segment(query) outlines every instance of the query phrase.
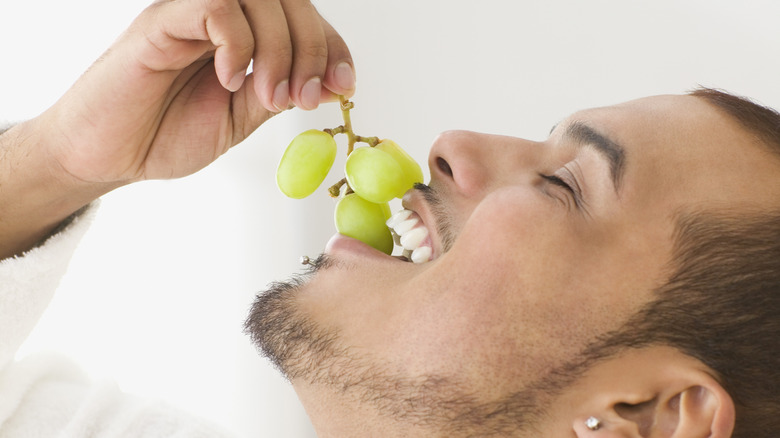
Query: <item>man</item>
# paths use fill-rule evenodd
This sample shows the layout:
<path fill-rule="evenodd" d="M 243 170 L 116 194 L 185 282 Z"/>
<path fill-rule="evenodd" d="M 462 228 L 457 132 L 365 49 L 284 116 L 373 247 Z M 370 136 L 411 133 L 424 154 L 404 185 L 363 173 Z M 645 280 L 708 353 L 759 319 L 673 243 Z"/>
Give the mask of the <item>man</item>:
<path fill-rule="evenodd" d="M 427 229 L 432 256 L 428 263 L 414 264 L 384 256 L 353 240 L 336 235 L 308 277 L 277 286 L 259 297 L 246 323 L 247 331 L 265 354 L 291 379 L 320 436 L 733 436 L 776 436 L 778 401 L 778 264 L 780 177 L 776 113 L 718 92 L 703 90 L 688 96 L 660 96 L 577 113 L 558 124 L 544 143 L 465 132 L 446 132 L 435 141 L 430 154 L 431 182 L 408 193 L 404 203 L 414 227 Z M 5 216 L 0 233 L 2 256 L 22 255 L 100 195 L 133 181 L 182 176 L 199 170 L 289 104 L 309 110 L 336 94 L 352 94 L 355 79 L 346 45 L 307 2 L 179 1 L 154 3 L 62 99 L 40 117 L 14 127 L 0 137 L 3 147 L 0 202 Z M 251 58 L 254 74 L 243 78 Z"/>
<path fill-rule="evenodd" d="M 780 232 L 777 115 L 715 91 L 701 90 L 690 96 L 661 96 L 578 113 L 560 123 L 544 143 L 464 132 L 448 132 L 437 139 L 430 153 L 431 183 L 406 195 L 405 205 L 432 235 L 433 260 L 423 265 L 405 263 L 373 252 L 351 240 L 337 237 L 328 244 L 327 257 L 306 282 L 280 287 L 260 297 L 246 326 L 259 345 L 291 379 L 318 429 L 328 436 L 345 436 L 358 429 L 365 435 L 428 436 L 729 436 L 736 423 L 739 436 L 773 436 L 778 405 L 776 349 Z M 727 111 L 742 111 L 737 120 Z"/>

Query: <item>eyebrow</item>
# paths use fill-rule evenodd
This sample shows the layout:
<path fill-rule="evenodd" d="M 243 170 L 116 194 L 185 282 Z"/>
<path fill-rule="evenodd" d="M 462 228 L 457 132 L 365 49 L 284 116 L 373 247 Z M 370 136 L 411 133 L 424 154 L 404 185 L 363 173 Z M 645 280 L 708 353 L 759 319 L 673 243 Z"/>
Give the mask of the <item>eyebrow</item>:
<path fill-rule="evenodd" d="M 595 129 L 580 121 L 575 121 L 568 125 L 563 134 L 565 138 L 581 146 L 590 147 L 594 149 L 608 162 L 610 170 L 610 177 L 616 193 L 619 192 L 623 175 L 625 168 L 625 150 L 621 145 L 595 130 Z"/>

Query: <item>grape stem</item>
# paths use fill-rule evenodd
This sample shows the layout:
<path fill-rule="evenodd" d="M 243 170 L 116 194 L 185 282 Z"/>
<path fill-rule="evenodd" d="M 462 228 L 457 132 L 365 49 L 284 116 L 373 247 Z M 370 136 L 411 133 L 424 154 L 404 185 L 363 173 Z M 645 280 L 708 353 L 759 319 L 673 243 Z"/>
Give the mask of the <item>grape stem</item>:
<path fill-rule="evenodd" d="M 367 143 L 370 147 L 374 147 L 380 143 L 380 139 L 377 137 L 367 137 L 357 136 L 356 134 L 355 138 L 356 142 L 362 142 Z"/>
<path fill-rule="evenodd" d="M 380 141 L 378 137 L 363 137 L 355 134 L 352 127 L 350 111 L 354 107 L 354 103 L 348 100 L 341 94 L 339 97 L 344 125 L 338 127 L 332 130 L 325 130 L 333 135 L 339 133 L 347 133 L 348 141 L 347 155 L 351 154 L 354 149 L 355 142 L 363 142 L 368 144 L 372 147 L 376 146 Z"/>
<path fill-rule="evenodd" d="M 329 188 L 328 191 L 331 197 L 335 198 L 339 196 L 342 186 L 343 186 L 348 183 L 347 182 L 346 178 L 343 178 Z"/>
<path fill-rule="evenodd" d="M 330 187 L 329 186 L 328 192 L 331 197 L 336 198 L 340 195 L 342 187 L 346 187 L 344 195 L 347 195 L 354 192 L 349 185 L 346 178 L 342 178 L 342 179 Z"/>
<path fill-rule="evenodd" d="M 340 106 L 344 123 L 343 128 L 344 126 L 348 139 L 348 144 L 347 155 L 351 154 L 354 148 L 354 145 L 356 141 L 355 135 L 352 129 L 350 110 L 354 107 L 354 104 L 346 99 L 342 94 L 339 97 L 340 102 Z"/>
<path fill-rule="evenodd" d="M 337 134 L 346 133 L 346 129 L 343 125 L 332 129 L 323 129 L 323 131 L 332 136 L 334 136 Z"/>
<path fill-rule="evenodd" d="M 354 103 L 348 100 L 342 94 L 339 97 L 344 124 L 332 129 L 323 129 L 323 131 L 334 137 L 337 134 L 346 134 L 348 138 L 347 156 L 353 152 L 355 143 L 360 142 L 367 143 L 371 148 L 380 143 L 379 137 L 364 137 L 355 134 L 352 128 L 350 110 L 354 107 Z M 352 190 L 348 183 L 346 178 L 343 178 L 328 189 L 329 195 L 335 198 L 339 196 L 343 187 L 346 187 L 344 195 L 352 193 Z"/>

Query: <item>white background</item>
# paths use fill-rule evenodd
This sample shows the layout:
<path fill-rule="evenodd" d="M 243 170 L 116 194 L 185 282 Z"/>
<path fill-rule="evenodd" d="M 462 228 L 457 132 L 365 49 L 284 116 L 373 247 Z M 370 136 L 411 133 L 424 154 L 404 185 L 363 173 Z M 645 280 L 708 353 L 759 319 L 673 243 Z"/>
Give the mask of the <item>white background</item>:
<path fill-rule="evenodd" d="M 50 348 L 72 356 L 97 377 L 112 376 L 126 391 L 159 397 L 228 426 L 243 436 L 302 437 L 314 436 L 290 386 L 255 352 L 241 332 L 241 324 L 255 293 L 268 283 L 297 271 L 300 254 L 316 255 L 334 231 L 331 216 L 333 202 L 322 192 L 304 201 L 288 201 L 275 189 L 273 172 L 288 140 L 303 129 L 333 127 L 340 123 L 338 107 L 330 105 L 308 114 L 296 110 L 276 118 L 204 171 L 183 180 L 137 184 L 106 195 L 97 221 L 84 240 L 55 299 L 21 353 Z M 780 1 L 653 0 L 644 2 L 623 0 L 470 1 L 434 0 L 334 0 L 315 2 L 322 13 L 339 30 L 352 49 L 359 77 L 353 119 L 358 134 L 392 137 L 423 164 L 430 144 L 439 131 L 460 128 L 543 139 L 552 125 L 573 111 L 654 94 L 683 92 L 699 84 L 725 88 L 780 107 Z M 6 0 L 0 8 L 0 122 L 31 118 L 53 103 L 148 3 L 144 0 L 38 0 L 34 2 Z"/>

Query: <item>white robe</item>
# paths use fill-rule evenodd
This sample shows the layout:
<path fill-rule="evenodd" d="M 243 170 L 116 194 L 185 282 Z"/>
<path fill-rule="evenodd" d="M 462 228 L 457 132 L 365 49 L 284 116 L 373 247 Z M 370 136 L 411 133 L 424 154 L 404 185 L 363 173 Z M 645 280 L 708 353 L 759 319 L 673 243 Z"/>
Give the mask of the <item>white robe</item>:
<path fill-rule="evenodd" d="M 93 382 L 75 363 L 60 355 L 39 353 L 18 361 L 14 361 L 15 353 L 34 327 L 50 301 L 77 245 L 93 218 L 97 208 L 94 203 L 75 216 L 70 223 L 39 246 L 18 257 L 0 260 L 0 370 L 0 438 L 13 437 L 35 438 L 43 437 L 221 437 L 229 434 L 205 421 L 174 409 L 158 401 L 152 401 L 122 393 L 113 382 Z"/>

